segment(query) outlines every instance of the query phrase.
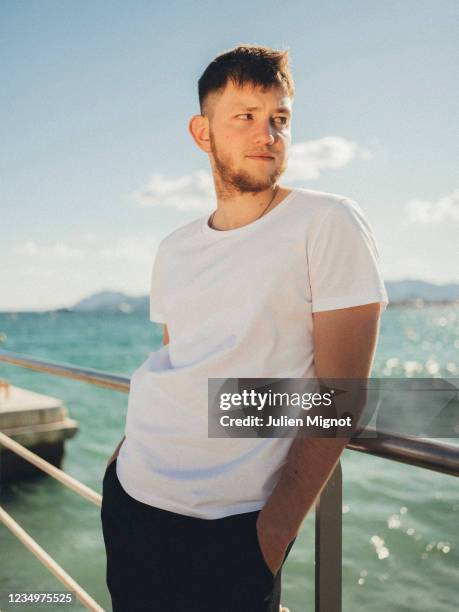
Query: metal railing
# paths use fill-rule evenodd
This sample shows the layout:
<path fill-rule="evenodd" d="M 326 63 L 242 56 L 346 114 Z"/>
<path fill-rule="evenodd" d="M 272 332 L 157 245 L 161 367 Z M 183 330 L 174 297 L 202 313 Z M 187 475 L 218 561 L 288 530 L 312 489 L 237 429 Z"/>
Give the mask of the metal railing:
<path fill-rule="evenodd" d="M 341 467 L 339 463 L 323 489 L 315 509 L 315 612 L 341 612 L 342 602 L 342 474 Z M 374 433 L 375 437 L 352 439 L 346 448 L 356 451 L 453 476 L 459 476 L 459 447 L 449 444 L 435 442 L 427 439 L 390 435 L 385 436 L 380 432 L 366 428 L 368 434 Z M 93 369 L 39 359 L 17 353 L 0 350 L 0 361 L 14 365 L 86 382 L 94 385 L 129 393 L 130 381 L 128 377 L 111 374 Z"/>

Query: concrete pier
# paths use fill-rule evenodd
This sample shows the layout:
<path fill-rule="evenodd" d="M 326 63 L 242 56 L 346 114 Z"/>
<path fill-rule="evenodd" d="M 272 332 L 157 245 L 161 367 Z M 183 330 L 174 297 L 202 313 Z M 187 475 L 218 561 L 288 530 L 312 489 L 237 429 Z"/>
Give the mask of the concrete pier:
<path fill-rule="evenodd" d="M 61 467 L 64 450 L 64 441 L 72 437 L 77 433 L 79 426 L 77 421 L 69 418 L 67 409 L 61 400 L 54 397 L 33 392 L 10 384 L 4 380 L 0 380 L 0 429 L 3 433 L 57 467 Z M 10 482 L 45 474 L 42 471 L 16 454 L 0 445 L 0 482 Z"/>

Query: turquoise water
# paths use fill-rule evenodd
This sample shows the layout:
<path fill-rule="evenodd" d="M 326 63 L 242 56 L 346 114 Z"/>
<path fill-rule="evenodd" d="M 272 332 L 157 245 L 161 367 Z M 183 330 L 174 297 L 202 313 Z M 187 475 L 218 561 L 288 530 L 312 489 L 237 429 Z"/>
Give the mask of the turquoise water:
<path fill-rule="evenodd" d="M 342 463 L 344 479 L 343 516 L 343 611 L 390 612 L 451 612 L 457 609 L 459 576 L 458 528 L 459 506 L 459 481 L 454 478 L 345 450 Z M 161 328 L 139 315 L 71 315 L 53 314 L 0 315 L 0 336 L 4 333 L 2 348 L 34 356 L 130 375 L 161 342 Z M 5 509 L 106 610 L 111 610 L 109 595 L 105 585 L 105 556 L 98 508 L 50 478 L 2 488 L 1 501 Z M 100 493 L 106 461 L 123 434 L 128 395 L 94 387 L 87 384 L 34 372 L 0 363 L 0 377 L 8 378 L 12 384 L 61 398 L 80 425 L 78 435 L 67 443 L 63 468 L 70 474 Z M 459 307 L 446 305 L 421 308 L 389 308 L 383 317 L 380 338 L 372 375 L 376 377 L 430 376 L 457 377 L 459 370 Z M 65 591 L 63 587 L 7 529 L 0 525 L 0 549 L 5 560 L 0 570 L 0 610 L 31 610 L 35 607 L 7 606 L 6 593 L 29 591 Z M 293 612 L 312 611 L 314 598 L 314 518 L 312 513 L 306 519 L 284 569 L 282 602 Z M 61 609 L 84 609 L 80 604 Z"/>

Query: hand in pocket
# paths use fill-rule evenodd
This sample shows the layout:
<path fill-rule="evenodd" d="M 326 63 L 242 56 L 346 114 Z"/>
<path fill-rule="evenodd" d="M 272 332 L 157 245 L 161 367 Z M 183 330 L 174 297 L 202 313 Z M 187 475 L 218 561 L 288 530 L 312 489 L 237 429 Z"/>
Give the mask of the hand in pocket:
<path fill-rule="evenodd" d="M 284 537 L 280 531 L 273 530 L 269 530 L 263 526 L 259 520 L 257 520 L 256 527 L 258 544 L 263 561 L 274 577 L 279 571 L 283 564 L 286 552 L 290 542 Z"/>

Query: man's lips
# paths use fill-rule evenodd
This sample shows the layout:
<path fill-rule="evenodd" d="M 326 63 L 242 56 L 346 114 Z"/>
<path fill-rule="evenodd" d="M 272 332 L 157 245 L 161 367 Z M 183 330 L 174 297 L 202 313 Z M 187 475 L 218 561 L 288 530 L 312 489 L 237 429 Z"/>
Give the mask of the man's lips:
<path fill-rule="evenodd" d="M 247 155 L 247 157 L 251 159 L 264 160 L 274 160 L 274 157 L 270 155 L 264 154 L 254 154 L 252 155 Z"/>

